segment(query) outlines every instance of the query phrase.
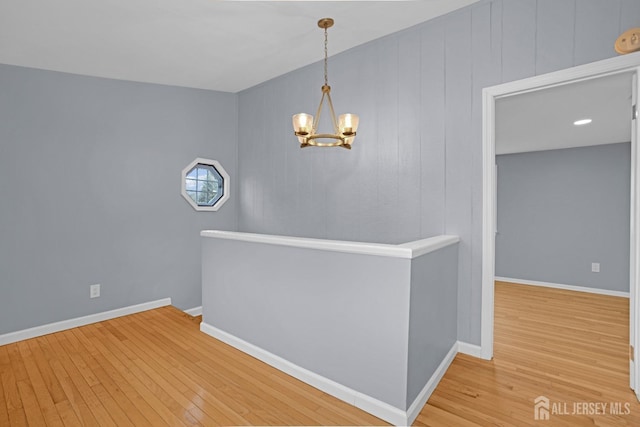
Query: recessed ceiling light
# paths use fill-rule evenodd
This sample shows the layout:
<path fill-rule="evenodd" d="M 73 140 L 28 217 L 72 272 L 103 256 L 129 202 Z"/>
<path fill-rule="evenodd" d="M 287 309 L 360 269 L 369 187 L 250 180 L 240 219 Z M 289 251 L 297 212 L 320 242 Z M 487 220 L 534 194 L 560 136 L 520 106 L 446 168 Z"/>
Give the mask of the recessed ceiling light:
<path fill-rule="evenodd" d="M 592 121 L 592 119 L 582 119 L 575 121 L 573 124 L 577 126 L 585 125 L 591 123 Z"/>

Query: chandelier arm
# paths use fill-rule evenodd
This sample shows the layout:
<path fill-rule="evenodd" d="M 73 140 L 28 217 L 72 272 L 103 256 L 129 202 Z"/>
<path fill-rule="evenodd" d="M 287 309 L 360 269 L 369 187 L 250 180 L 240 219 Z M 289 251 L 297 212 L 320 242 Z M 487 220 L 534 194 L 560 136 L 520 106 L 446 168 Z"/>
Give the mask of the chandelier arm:
<path fill-rule="evenodd" d="M 327 95 L 330 112 L 334 130 L 335 134 L 339 134 L 338 124 L 331 97 L 329 92 L 327 92 Z"/>
<path fill-rule="evenodd" d="M 315 134 L 319 127 L 320 120 L 322 109 L 323 104 L 325 97 L 325 93 L 323 92 L 318 108 L 314 117 L 313 124 L 313 126 L 311 134 Z"/>

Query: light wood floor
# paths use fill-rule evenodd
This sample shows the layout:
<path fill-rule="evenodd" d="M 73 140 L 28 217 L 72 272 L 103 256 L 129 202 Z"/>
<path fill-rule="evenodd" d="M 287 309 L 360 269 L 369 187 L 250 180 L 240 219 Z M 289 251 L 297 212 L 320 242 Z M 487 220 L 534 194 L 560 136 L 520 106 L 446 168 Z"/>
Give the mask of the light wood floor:
<path fill-rule="evenodd" d="M 640 405 L 628 387 L 629 299 L 497 282 L 495 284 L 495 303 L 494 359 L 489 362 L 462 355 L 457 356 L 416 421 L 416 425 L 443 426 L 528 426 L 640 426 Z M 553 402 L 566 404 L 567 412 L 572 412 L 574 402 L 613 402 L 630 403 L 631 414 L 622 416 L 600 415 L 587 416 L 551 414 L 548 421 L 534 421 L 534 399 L 542 394 Z"/>
<path fill-rule="evenodd" d="M 282 373 L 218 341 L 199 332 L 199 319 L 189 317 L 171 306 L 153 310 L 0 347 L 0 426 L 122 426 L 243 425 L 353 425 L 379 424 L 380 420 Z"/>
<path fill-rule="evenodd" d="M 199 318 L 192 318 L 171 307 L 154 310 L 0 347 L 0 426 L 63 426 L 261 425 L 383 425 L 382 421 L 294 379 L 198 331 Z M 495 358 L 490 363 L 459 354 L 416 421 L 416 425 L 451 426 L 597 425 L 601 426 L 640 425 L 640 406 L 628 388 L 628 367 L 626 359 L 628 340 L 628 300 L 624 299 L 498 283 L 496 287 Z M 629 402 L 632 413 L 624 416 L 587 416 L 551 415 L 551 421 L 533 421 L 533 398 L 544 394 L 553 402 L 566 402 L 570 411 L 574 402 Z"/>

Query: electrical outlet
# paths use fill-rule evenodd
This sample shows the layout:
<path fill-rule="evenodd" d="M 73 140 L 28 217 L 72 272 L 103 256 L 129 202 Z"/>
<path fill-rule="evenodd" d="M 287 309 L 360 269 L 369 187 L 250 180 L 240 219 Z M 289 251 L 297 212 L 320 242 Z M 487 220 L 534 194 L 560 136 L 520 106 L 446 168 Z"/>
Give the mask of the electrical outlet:
<path fill-rule="evenodd" d="M 601 272 L 600 271 L 600 263 L 592 263 L 591 266 L 591 271 L 597 273 Z"/>
<path fill-rule="evenodd" d="M 100 289 L 101 285 L 99 284 L 95 284 L 90 286 L 90 298 L 95 298 L 100 297 Z"/>

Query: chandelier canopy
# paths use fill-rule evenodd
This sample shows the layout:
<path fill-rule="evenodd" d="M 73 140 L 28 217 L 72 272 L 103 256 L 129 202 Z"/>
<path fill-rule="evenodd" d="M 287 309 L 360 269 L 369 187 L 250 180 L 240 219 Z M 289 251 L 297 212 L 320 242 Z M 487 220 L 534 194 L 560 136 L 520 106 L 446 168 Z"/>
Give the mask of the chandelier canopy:
<path fill-rule="evenodd" d="M 323 18 L 318 21 L 318 27 L 324 29 L 324 84 L 321 89 L 322 95 L 315 117 L 306 113 L 301 113 L 293 115 L 293 124 L 294 132 L 300 143 L 301 148 L 310 146 L 325 147 L 334 147 L 339 146 L 347 149 L 351 149 L 351 145 L 355 137 L 359 122 L 359 117 L 355 114 L 341 114 L 337 120 L 331 97 L 331 88 L 328 84 L 327 57 L 328 50 L 327 48 L 328 42 L 327 29 L 333 26 L 334 22 L 333 18 Z M 323 105 L 326 99 L 333 128 L 333 133 L 317 133 Z"/>

